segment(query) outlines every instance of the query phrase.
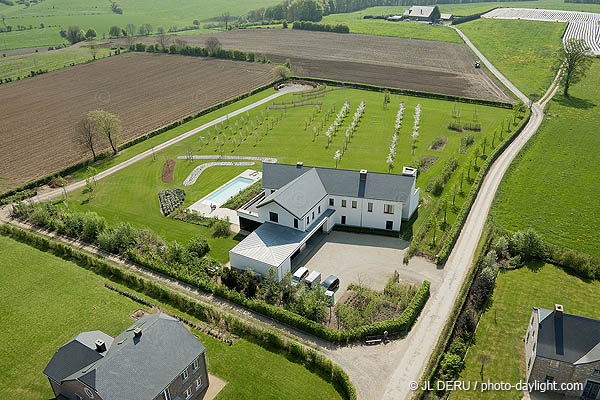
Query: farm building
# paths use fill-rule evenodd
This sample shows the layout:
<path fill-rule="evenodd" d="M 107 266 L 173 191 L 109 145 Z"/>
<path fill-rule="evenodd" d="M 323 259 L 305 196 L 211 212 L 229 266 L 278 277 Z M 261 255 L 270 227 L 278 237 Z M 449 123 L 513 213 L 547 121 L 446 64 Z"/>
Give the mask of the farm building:
<path fill-rule="evenodd" d="M 403 174 L 399 175 L 314 167 L 308 167 L 300 163 L 295 165 L 263 163 L 262 193 L 238 210 L 241 229 L 255 230 L 229 252 L 231 267 L 243 270 L 250 269 L 265 277 L 270 269 L 275 269 L 280 280 L 286 272 L 290 272 L 297 257 L 307 246 L 312 236 L 318 232 L 329 232 L 335 224 L 378 230 L 399 231 L 403 220 L 409 220 L 418 206 L 420 192 L 416 186 L 416 170 L 404 167 Z"/>
<path fill-rule="evenodd" d="M 454 15 L 453 14 L 445 13 L 441 13 L 440 15 L 440 19 L 444 21 L 450 21 L 454 19 Z"/>
<path fill-rule="evenodd" d="M 439 20 L 441 15 L 440 11 L 438 6 L 431 7 L 429 6 L 412 6 L 410 9 L 406 10 L 403 14 L 404 19 L 419 21 L 432 22 Z"/>
<path fill-rule="evenodd" d="M 99 400 L 136 399 L 186 399 L 191 400 L 204 398 L 209 385 L 205 356 L 205 348 L 181 322 L 163 313 L 157 313 L 142 317 L 114 338 L 101 331 L 83 332 L 57 350 L 43 372 L 48 378 L 57 399 L 95 399 Z"/>
<path fill-rule="evenodd" d="M 565 313 L 562 306 L 557 304 L 554 310 L 534 307 L 532 313 L 525 340 L 526 370 L 527 381 L 531 383 L 536 382 L 544 383 L 548 382 L 558 384 L 555 388 L 548 389 L 562 394 L 588 400 L 598 399 L 600 394 L 600 320 L 593 319 L 571 314 Z M 569 390 L 561 390 L 559 386 L 565 383 L 579 383 L 582 387 Z"/>

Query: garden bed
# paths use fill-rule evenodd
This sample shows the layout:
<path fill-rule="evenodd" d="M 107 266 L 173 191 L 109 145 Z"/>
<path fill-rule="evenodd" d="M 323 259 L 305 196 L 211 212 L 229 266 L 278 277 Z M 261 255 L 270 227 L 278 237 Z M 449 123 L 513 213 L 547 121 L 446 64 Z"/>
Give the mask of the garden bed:
<path fill-rule="evenodd" d="M 174 170 L 175 166 L 175 160 L 169 159 L 165 162 L 165 163 L 162 170 L 161 177 L 163 183 L 169 183 L 173 181 Z"/>
<path fill-rule="evenodd" d="M 175 189 L 170 189 L 164 190 L 159 192 L 158 195 L 161 211 L 163 215 L 167 216 L 180 206 L 184 202 L 185 198 L 185 190 L 177 188 Z"/>

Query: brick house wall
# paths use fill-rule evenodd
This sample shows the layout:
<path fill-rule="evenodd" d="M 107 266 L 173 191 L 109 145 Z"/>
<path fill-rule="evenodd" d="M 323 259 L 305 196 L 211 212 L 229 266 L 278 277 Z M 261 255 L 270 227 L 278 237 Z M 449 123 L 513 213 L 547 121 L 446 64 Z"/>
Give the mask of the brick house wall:
<path fill-rule="evenodd" d="M 93 395 L 93 400 L 102 400 L 102 397 L 94 390 L 81 382 L 77 380 L 66 381 L 61 384 L 57 383 L 50 379 L 50 382 L 56 396 L 60 394 L 70 400 L 79 400 L 79 395 L 82 400 L 90 399 L 90 397 L 85 393 L 84 388 L 88 388 Z"/>
<path fill-rule="evenodd" d="M 530 319 L 526 336 L 525 337 L 525 344 L 526 366 L 526 379 L 529 381 L 530 376 L 534 363 L 536 356 L 536 346 L 538 334 L 539 324 L 539 316 L 538 311 L 534 310 Z"/>
<path fill-rule="evenodd" d="M 536 357 L 530 376 L 529 381 L 545 382 L 547 376 L 552 376 L 557 384 L 577 382 L 582 383 L 584 387 L 588 380 L 591 380 L 600 383 L 600 376 L 594 374 L 595 370 L 600 370 L 600 361 L 588 364 L 576 365 L 564 362 L 559 362 L 557 368 L 550 364 L 552 360 L 540 357 Z M 557 391 L 560 393 L 570 396 L 578 397 L 582 394 L 582 390 L 574 390 L 572 391 Z"/>
<path fill-rule="evenodd" d="M 186 400 L 185 391 L 191 387 L 193 393 L 189 400 L 198 400 L 203 398 L 209 386 L 209 381 L 206 363 L 205 354 L 203 353 L 198 356 L 198 368 L 194 372 L 193 363 L 186 367 L 189 377 L 184 381 L 182 378 L 183 371 L 174 378 L 169 385 L 169 389 L 172 400 L 176 399 L 178 397 L 182 400 Z M 196 381 L 199 377 L 201 380 L 202 384 L 197 390 L 196 385 Z M 163 400 L 162 391 L 153 400 Z"/>

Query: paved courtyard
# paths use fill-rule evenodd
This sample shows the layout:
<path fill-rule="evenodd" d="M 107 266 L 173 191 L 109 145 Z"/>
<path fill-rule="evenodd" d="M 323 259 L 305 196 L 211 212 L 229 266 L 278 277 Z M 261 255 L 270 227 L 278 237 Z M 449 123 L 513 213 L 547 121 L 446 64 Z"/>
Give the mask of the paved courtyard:
<path fill-rule="evenodd" d="M 399 271 L 401 281 L 419 285 L 425 280 L 431 281 L 434 288 L 439 284 L 443 271 L 427 260 L 418 258 L 413 258 L 408 266 L 402 263 L 403 257 L 408 248 L 408 242 L 401 239 L 383 236 L 333 231 L 327 235 L 321 234 L 312 238 L 306 253 L 298 264 L 294 266 L 294 270 L 302 266 L 306 267 L 311 271 L 320 271 L 322 281 L 330 275 L 336 275 L 340 280 L 340 287 L 335 296 L 336 302 L 343 297 L 350 283 L 358 283 L 379 291 L 383 290 L 388 280 L 395 270 Z"/>

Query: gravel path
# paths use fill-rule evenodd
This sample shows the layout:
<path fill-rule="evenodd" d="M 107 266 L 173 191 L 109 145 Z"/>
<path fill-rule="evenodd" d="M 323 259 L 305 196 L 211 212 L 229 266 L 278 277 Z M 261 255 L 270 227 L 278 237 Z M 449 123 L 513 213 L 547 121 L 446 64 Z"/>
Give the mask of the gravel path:
<path fill-rule="evenodd" d="M 279 97 L 288 93 L 310 89 L 313 87 L 298 85 L 290 85 L 281 89 L 276 93 L 249 105 L 232 112 L 200 126 L 156 146 L 131 158 L 101 172 L 94 177 L 97 181 L 133 164 L 138 161 L 146 157 L 150 156 L 155 152 L 159 151 L 183 140 L 195 134 L 222 122 L 230 118 L 244 113 L 269 102 Z M 62 195 L 64 189 L 61 188 L 49 191 L 32 198 L 33 201 L 46 201 Z M 85 180 L 67 186 L 65 191 L 70 192 L 85 187 Z"/>

